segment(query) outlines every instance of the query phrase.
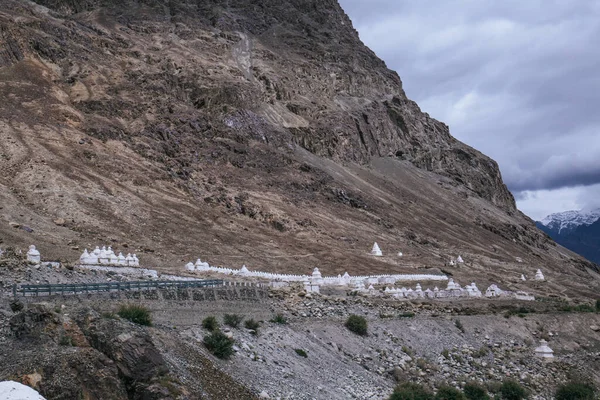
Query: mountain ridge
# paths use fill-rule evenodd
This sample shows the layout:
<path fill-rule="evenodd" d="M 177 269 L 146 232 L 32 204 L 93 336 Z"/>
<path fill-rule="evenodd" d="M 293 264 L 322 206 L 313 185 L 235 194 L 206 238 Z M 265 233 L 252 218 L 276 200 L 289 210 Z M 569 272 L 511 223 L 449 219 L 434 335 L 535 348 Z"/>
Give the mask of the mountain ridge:
<path fill-rule="evenodd" d="M 536 226 L 553 238 L 558 243 L 599 265 L 600 261 L 600 207 L 588 210 L 568 211 L 551 214 L 546 217 L 541 221 L 536 221 Z"/>

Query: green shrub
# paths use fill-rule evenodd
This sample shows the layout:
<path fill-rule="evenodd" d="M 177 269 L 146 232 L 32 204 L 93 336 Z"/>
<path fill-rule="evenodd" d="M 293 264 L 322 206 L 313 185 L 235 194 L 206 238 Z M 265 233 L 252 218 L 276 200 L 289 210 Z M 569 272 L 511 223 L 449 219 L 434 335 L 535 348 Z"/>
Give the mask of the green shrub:
<path fill-rule="evenodd" d="M 209 316 L 205 318 L 204 318 L 202 322 L 202 327 L 207 330 L 211 332 L 213 332 L 217 330 L 219 326 L 218 327 L 218 323 L 217 319 L 213 316 Z"/>
<path fill-rule="evenodd" d="M 443 386 L 438 389 L 438 391 L 435 396 L 435 400 L 465 400 L 464 394 L 459 390 L 453 387 L 449 386 Z"/>
<path fill-rule="evenodd" d="M 596 391 L 594 386 L 586 383 L 576 382 L 571 381 L 558 387 L 558 388 L 555 394 L 555 400 L 594 400 Z"/>
<path fill-rule="evenodd" d="M 448 349 L 443 349 L 443 352 L 442 350 L 441 354 L 445 359 L 449 360 L 450 358 L 450 354 Z"/>
<path fill-rule="evenodd" d="M 243 317 L 236 314 L 225 314 L 224 317 L 224 324 L 229 326 L 233 328 L 237 328 L 243 319 Z"/>
<path fill-rule="evenodd" d="M 280 313 L 276 315 L 270 320 L 270 322 L 280 324 L 287 324 L 287 321 L 283 314 Z"/>
<path fill-rule="evenodd" d="M 101 314 L 102 318 L 109 319 L 117 319 L 117 315 L 113 312 L 105 312 Z"/>
<path fill-rule="evenodd" d="M 364 317 L 353 314 L 349 316 L 345 324 L 346 328 L 352 332 L 362 336 L 367 336 L 368 325 L 366 320 Z"/>
<path fill-rule="evenodd" d="M 465 333 L 465 329 L 462 323 L 459 319 L 455 319 L 454 323 L 457 328 L 458 329 L 463 333 Z"/>
<path fill-rule="evenodd" d="M 599 312 L 600 312 L 600 299 L 597 299 L 596 302 L 596 311 Z"/>
<path fill-rule="evenodd" d="M 405 313 L 401 313 L 397 316 L 400 318 L 411 318 L 415 316 L 415 313 L 413 312 L 403 312 Z"/>
<path fill-rule="evenodd" d="M 74 346 L 73 339 L 68 335 L 62 335 L 59 340 L 59 344 L 63 346 Z"/>
<path fill-rule="evenodd" d="M 222 359 L 226 359 L 230 357 L 233 353 L 233 345 L 234 341 L 223 333 L 217 330 L 208 335 L 204 336 L 204 343 L 208 350 L 217 357 Z"/>
<path fill-rule="evenodd" d="M 489 400 L 490 398 L 485 388 L 478 384 L 474 382 L 468 382 L 463 389 L 464 394 L 467 400 Z"/>
<path fill-rule="evenodd" d="M 302 357 L 307 358 L 308 356 L 305 350 L 301 349 L 294 349 L 297 354 Z"/>
<path fill-rule="evenodd" d="M 526 389 L 520 385 L 517 381 L 513 380 L 506 380 L 502 382 L 499 390 L 500 398 L 506 400 L 520 400 L 528 398 L 528 393 Z"/>
<path fill-rule="evenodd" d="M 259 323 L 253 319 L 249 319 L 245 321 L 245 328 L 257 332 L 257 331 L 259 327 Z"/>
<path fill-rule="evenodd" d="M 489 350 L 486 346 L 482 346 L 481 348 L 473 353 L 473 357 L 478 358 L 484 357 L 488 355 L 489 351 Z"/>
<path fill-rule="evenodd" d="M 433 393 L 423 386 L 419 384 L 410 382 L 405 382 L 405 383 L 398 385 L 395 389 L 389 400 L 433 400 L 434 398 Z"/>
<path fill-rule="evenodd" d="M 122 305 L 118 311 L 118 315 L 122 318 L 126 319 L 134 323 L 141 325 L 147 326 L 151 326 L 152 322 L 151 321 L 150 311 L 146 307 L 132 304 L 133 305 Z"/>
<path fill-rule="evenodd" d="M 577 312 L 595 312 L 596 310 L 596 309 L 593 305 L 589 304 L 581 304 L 573 307 L 573 310 Z"/>

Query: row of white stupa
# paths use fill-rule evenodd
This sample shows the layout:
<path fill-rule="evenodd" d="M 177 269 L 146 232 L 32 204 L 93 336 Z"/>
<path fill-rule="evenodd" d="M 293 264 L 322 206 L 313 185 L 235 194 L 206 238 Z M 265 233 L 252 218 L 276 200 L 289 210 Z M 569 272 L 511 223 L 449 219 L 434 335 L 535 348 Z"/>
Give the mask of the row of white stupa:
<path fill-rule="evenodd" d="M 379 257 L 383 256 L 383 253 L 377 242 L 375 242 L 370 253 L 370 254 L 374 256 Z M 461 264 L 459 263 L 464 263 L 464 261 L 460 255 L 459 255 L 456 260 L 450 260 L 449 264 L 452 265 Z M 403 256 L 403 252 L 399 252 L 397 256 Z"/>
<path fill-rule="evenodd" d="M 250 271 L 245 265 L 240 269 L 235 269 L 210 266 L 210 264 L 199 259 L 194 263 L 191 262 L 185 265 L 185 269 L 190 272 L 211 272 L 244 277 L 256 277 L 273 281 L 294 282 L 309 282 L 314 285 L 348 286 L 355 287 L 362 285 L 383 284 L 393 284 L 397 281 L 444 281 L 448 280 L 447 275 L 419 274 L 405 274 L 383 275 L 359 276 L 350 276 L 347 272 L 343 275 L 339 275 L 330 277 L 323 277 L 318 268 L 314 269 L 312 275 L 279 274 L 257 271 Z"/>
<path fill-rule="evenodd" d="M 435 298 L 458 298 L 462 297 L 475 298 L 487 297 L 488 298 L 516 298 L 522 300 L 534 300 L 534 297 L 524 292 L 514 292 L 501 290 L 497 285 L 493 284 L 488 287 L 484 295 L 478 288 L 474 282 L 462 288 L 457 282 L 450 278 L 446 289 L 440 289 L 436 286 L 433 290 L 429 289 L 423 290 L 421 285 L 417 284 L 414 290 L 410 288 L 401 287 L 403 288 L 386 287 L 384 291 L 379 291 L 371 285 L 367 288 L 363 285 L 359 285 L 355 290 L 367 293 L 374 296 L 388 296 L 396 298 L 407 298 L 411 299 L 426 298 L 434 299 Z M 313 286 L 311 286 L 310 291 L 318 291 Z"/>
<path fill-rule="evenodd" d="M 97 246 L 93 251 L 88 253 L 88 249 L 85 249 L 79 260 L 80 264 L 85 265 L 96 265 L 119 266 L 128 266 L 135 267 L 139 266 L 139 260 L 136 254 L 124 256 L 121 252 L 117 256 L 110 246 L 100 248 Z"/>

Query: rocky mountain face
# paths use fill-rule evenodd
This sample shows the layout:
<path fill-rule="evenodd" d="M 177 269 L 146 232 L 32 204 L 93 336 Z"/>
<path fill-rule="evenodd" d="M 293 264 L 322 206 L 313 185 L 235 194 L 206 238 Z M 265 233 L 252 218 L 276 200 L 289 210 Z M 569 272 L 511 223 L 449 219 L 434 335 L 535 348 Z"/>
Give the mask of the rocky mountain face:
<path fill-rule="evenodd" d="M 583 256 L 589 260 L 598 264 L 600 263 L 600 208 L 586 211 L 568 211 L 547 216 L 544 220 L 536 222 L 536 226 L 540 229 L 545 232 L 558 243 L 567 248 Z"/>
<path fill-rule="evenodd" d="M 478 277 L 510 285 L 512 278 L 543 265 L 547 276 L 582 293 L 591 293 L 588 271 L 597 268 L 554 243 L 518 211 L 494 161 L 450 136 L 448 127 L 425 113 L 403 93 L 401 79 L 361 43 L 352 24 L 336 1 L 296 0 L 277 1 L 175 0 L 116 1 L 0 0 L 0 93 L 7 100 L 0 109 L 0 245 L 25 246 L 35 242 L 44 257 L 74 261 L 85 247 L 107 244 L 137 252 L 142 262 L 164 271 L 181 270 L 185 262 L 201 257 L 214 264 L 283 272 L 308 272 L 316 265 L 326 274 L 403 272 L 425 267 L 440 267 L 460 253 L 468 262 L 462 267 L 445 267 L 445 271 L 472 281 Z M 375 240 L 382 246 L 385 257 L 376 260 L 366 254 Z"/>

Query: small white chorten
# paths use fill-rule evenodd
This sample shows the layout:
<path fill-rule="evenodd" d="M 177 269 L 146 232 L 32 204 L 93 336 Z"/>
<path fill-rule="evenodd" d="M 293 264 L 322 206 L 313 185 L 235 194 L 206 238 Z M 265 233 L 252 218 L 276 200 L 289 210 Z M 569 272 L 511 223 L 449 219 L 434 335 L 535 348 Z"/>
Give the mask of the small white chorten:
<path fill-rule="evenodd" d="M 538 281 L 544 281 L 545 279 L 544 275 L 543 274 L 539 268 L 536 272 L 534 279 Z"/>
<path fill-rule="evenodd" d="M 464 263 L 464 261 L 460 255 L 457 257 L 457 258 L 456 262 L 459 263 Z"/>
<path fill-rule="evenodd" d="M 521 274 L 520 280 L 521 278 L 522 281 L 526 281 L 526 276 L 525 278 L 524 274 Z"/>
<path fill-rule="evenodd" d="M 250 272 L 245 265 L 243 265 L 239 272 L 239 276 L 240 275 L 244 276 L 249 274 Z"/>
<path fill-rule="evenodd" d="M 380 248 L 377 243 L 378 242 L 375 242 L 371 251 L 371 255 L 380 257 L 381 255 L 382 257 L 382 252 Z"/>
<path fill-rule="evenodd" d="M 190 262 L 185 265 L 185 269 L 188 271 L 194 271 L 195 269 L 195 264 Z"/>
<path fill-rule="evenodd" d="M 27 261 L 31 263 L 40 264 L 41 260 L 40 252 L 36 249 L 35 245 L 30 245 L 27 254 Z"/>
<path fill-rule="evenodd" d="M 398 252 L 398 256 L 401 257 L 403 256 L 403 253 L 402 252 Z"/>
<path fill-rule="evenodd" d="M 546 340 L 542 339 L 540 341 L 540 346 L 535 349 L 535 353 L 537 356 L 547 360 L 554 358 L 553 351 L 547 344 Z"/>

